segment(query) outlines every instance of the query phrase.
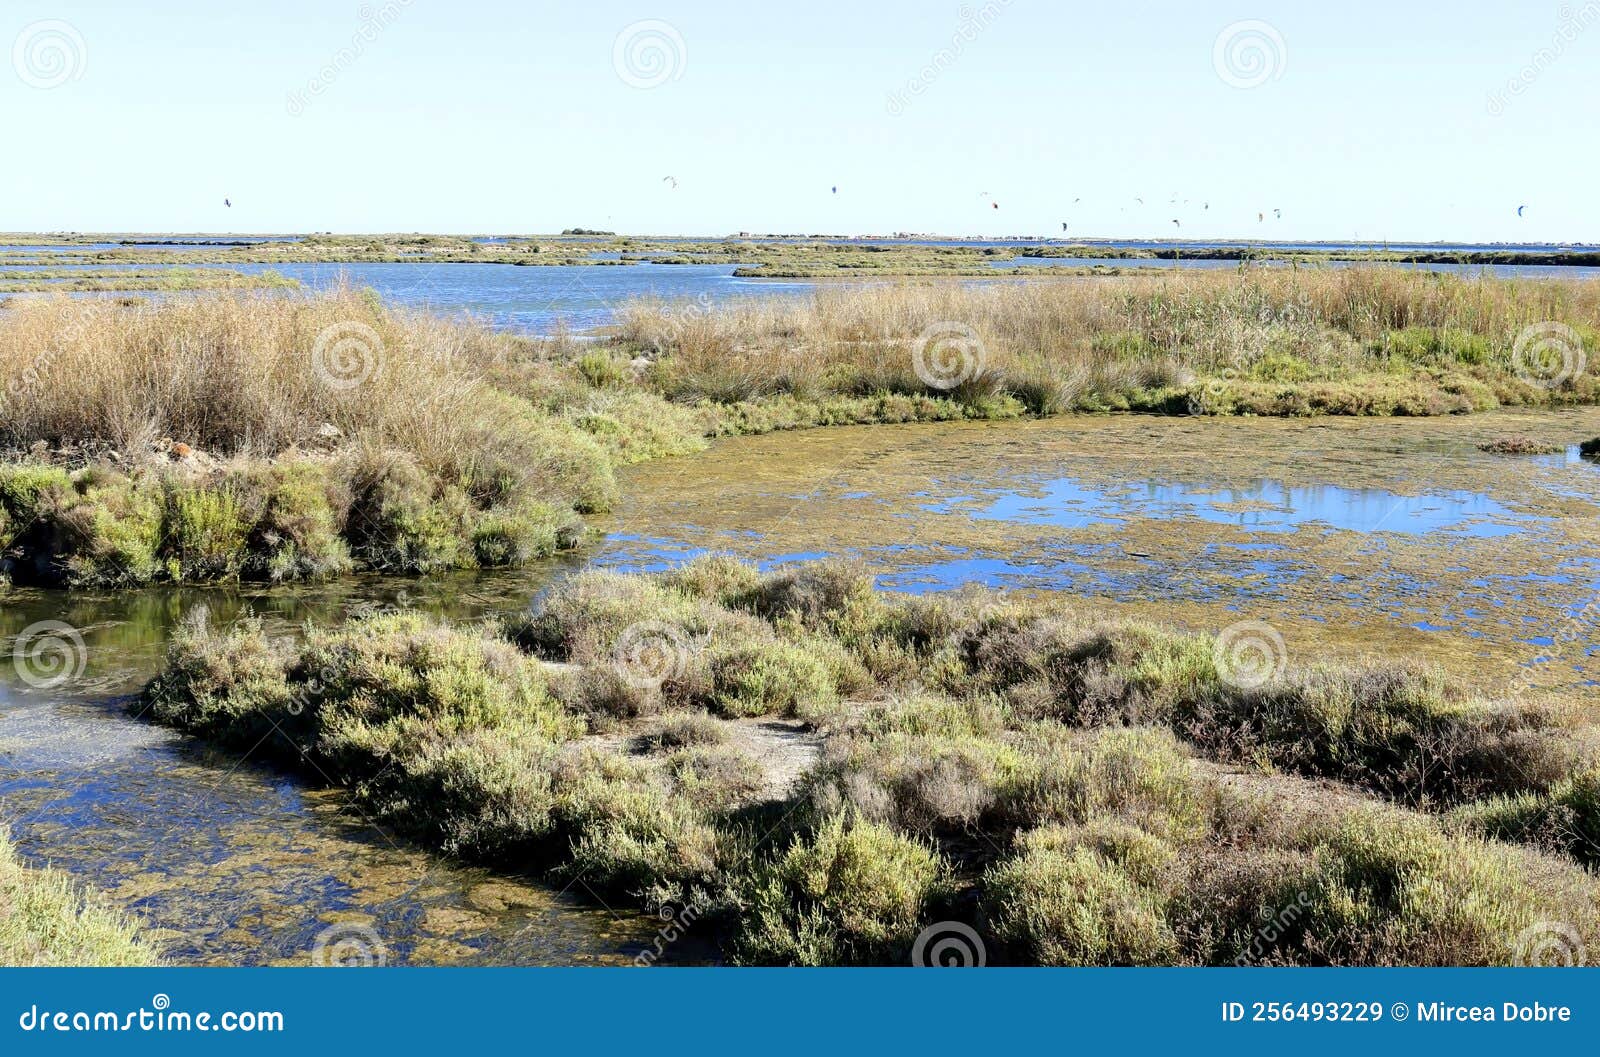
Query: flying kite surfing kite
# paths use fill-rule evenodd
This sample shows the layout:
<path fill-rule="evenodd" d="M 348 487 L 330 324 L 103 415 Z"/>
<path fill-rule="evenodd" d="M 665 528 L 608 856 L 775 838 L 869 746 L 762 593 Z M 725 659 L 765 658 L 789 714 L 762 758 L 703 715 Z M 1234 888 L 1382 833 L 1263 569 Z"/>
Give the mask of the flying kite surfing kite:
<path fill-rule="evenodd" d="M 663 182 L 669 183 L 672 189 L 676 189 L 678 186 L 678 182 L 676 178 L 670 175 L 663 178 Z"/>

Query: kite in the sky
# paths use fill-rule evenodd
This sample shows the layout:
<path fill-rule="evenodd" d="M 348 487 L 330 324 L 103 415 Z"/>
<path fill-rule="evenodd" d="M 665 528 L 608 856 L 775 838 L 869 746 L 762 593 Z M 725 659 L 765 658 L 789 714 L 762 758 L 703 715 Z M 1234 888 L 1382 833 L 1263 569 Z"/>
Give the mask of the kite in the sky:
<path fill-rule="evenodd" d="M 1276 208 L 1273 210 L 1276 219 L 1281 219 L 1281 209 Z"/>
<path fill-rule="evenodd" d="M 225 206 L 231 209 L 231 200 L 225 197 Z M 1520 216 L 1520 210 L 1519 213 Z"/>
<path fill-rule="evenodd" d="M 1134 198 L 1141 206 L 1144 204 L 1144 200 L 1139 197 Z"/>
<path fill-rule="evenodd" d="M 996 210 L 1000 209 L 998 202 L 992 202 L 992 208 Z"/>
<path fill-rule="evenodd" d="M 674 190 L 678 187 L 678 182 L 676 178 L 670 175 L 663 178 L 663 182 L 669 183 Z"/>
<path fill-rule="evenodd" d="M 1174 225 L 1181 228 L 1181 222 L 1175 218 L 1171 221 Z"/>
<path fill-rule="evenodd" d="M 1067 231 L 1069 226 L 1067 222 L 1062 222 L 1061 227 L 1062 231 L 1065 232 Z"/>
<path fill-rule="evenodd" d="M 837 194 L 838 188 L 835 184 L 831 189 L 833 194 Z"/>
<path fill-rule="evenodd" d="M 1517 215 L 1522 218 L 1525 208 L 1526 210 L 1526 205 L 1519 205 L 1517 211 Z"/>
<path fill-rule="evenodd" d="M 1264 213 L 1258 212 L 1258 223 L 1264 221 Z"/>

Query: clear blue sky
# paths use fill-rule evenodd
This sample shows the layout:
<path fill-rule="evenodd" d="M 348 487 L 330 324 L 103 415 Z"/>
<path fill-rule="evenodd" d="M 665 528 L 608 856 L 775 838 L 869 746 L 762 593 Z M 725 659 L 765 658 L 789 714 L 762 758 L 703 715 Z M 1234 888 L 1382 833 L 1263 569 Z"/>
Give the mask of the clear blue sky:
<path fill-rule="evenodd" d="M 584 224 L 640 233 L 941 231 L 956 234 L 1058 233 L 1136 236 L 1599 241 L 1600 2 L 1450 3 L 1076 3 L 1035 0 L 940 2 L 811 0 L 807 3 L 411 0 L 349 61 L 337 58 L 386 5 L 304 0 L 247 3 L 222 0 L 6 0 L 0 7 L 0 116 L 10 148 L 0 174 L 0 230 L 343 231 L 537 232 Z M 1271 24 L 1266 83 L 1236 88 L 1219 72 L 1214 47 L 1223 28 L 1251 18 Z M 613 58 L 623 28 L 651 18 L 668 24 L 665 67 L 620 63 L 635 83 L 673 74 L 654 88 L 629 85 Z M 1513 96 L 1506 84 L 1559 43 Z M 908 91 L 942 49 L 955 60 Z M 1260 73 L 1221 62 L 1236 82 Z M 327 67 L 335 73 L 312 95 L 307 85 Z"/>

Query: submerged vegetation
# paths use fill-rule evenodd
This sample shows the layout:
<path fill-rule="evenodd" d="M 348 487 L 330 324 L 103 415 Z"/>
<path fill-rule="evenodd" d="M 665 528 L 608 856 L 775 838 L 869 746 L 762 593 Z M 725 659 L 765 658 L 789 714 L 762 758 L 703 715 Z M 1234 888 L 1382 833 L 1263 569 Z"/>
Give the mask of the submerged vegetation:
<path fill-rule="evenodd" d="M 1479 450 L 1492 454 L 1519 456 L 1554 454 L 1565 450 L 1564 446 L 1541 441 L 1522 436 L 1507 436 L 1481 442 L 1476 446 Z"/>
<path fill-rule="evenodd" d="M 727 558 L 704 558 L 658 577 L 589 572 L 562 585 L 536 610 L 514 620 L 453 628 L 413 613 L 384 614 L 282 641 L 249 622 L 217 628 L 191 620 L 136 707 L 155 719 L 241 750 L 255 749 L 346 788 L 383 822 L 452 852 L 519 869 L 537 869 L 652 908 L 695 907 L 736 961 L 763 964 L 905 963 L 924 928 L 957 920 L 977 929 L 993 960 L 1021 964 L 1512 964 L 1531 956 L 1529 934 L 1554 921 L 1590 943 L 1600 936 L 1596 882 L 1583 866 L 1599 859 L 1592 730 L 1561 710 L 1470 699 L 1426 669 L 1309 669 L 1241 679 L 1212 641 L 1144 624 L 1095 620 L 1061 599 L 1024 599 L 973 592 L 938 598 L 880 595 L 864 572 L 836 562 L 761 572 Z M 810 730 L 813 748 L 797 762 L 787 730 Z"/>
<path fill-rule="evenodd" d="M 1126 280 L 966 286 L 932 284 L 832 289 L 798 303 L 633 304 L 615 334 L 601 340 L 533 339 L 384 307 L 374 296 L 342 289 L 312 297 L 229 294 L 133 305 L 62 297 L 18 300 L 0 318 L 0 452 L 0 575 L 47 586 L 96 587 L 243 579 L 277 581 L 363 570 L 410 573 L 520 564 L 579 541 L 582 514 L 605 509 L 614 498 L 616 465 L 699 450 L 709 437 L 836 424 L 1015 418 L 1078 411 L 1301 415 L 1424 415 L 1596 401 L 1600 394 L 1591 348 L 1600 334 L 1600 283 L 1514 282 L 1371 270 L 1144 276 Z"/>
<path fill-rule="evenodd" d="M 0 966 L 136 966 L 157 964 L 156 952 L 138 939 L 132 924 L 93 897 L 84 895 L 75 884 L 56 871 L 24 866 L 7 840 L 0 839 Z"/>

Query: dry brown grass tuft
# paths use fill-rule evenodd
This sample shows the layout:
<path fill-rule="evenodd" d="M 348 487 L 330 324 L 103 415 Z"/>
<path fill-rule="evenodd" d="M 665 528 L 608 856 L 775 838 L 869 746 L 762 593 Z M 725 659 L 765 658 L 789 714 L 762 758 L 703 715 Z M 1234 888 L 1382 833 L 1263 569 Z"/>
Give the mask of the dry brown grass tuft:
<path fill-rule="evenodd" d="M 1460 395 L 1451 372 L 1491 381 L 1515 376 L 1511 353 L 1518 333 L 1534 323 L 1566 323 L 1591 347 L 1600 333 L 1600 281 L 1510 281 L 1374 267 L 1175 272 L 1104 279 L 990 283 L 916 282 L 823 289 L 810 299 L 753 299 L 714 311 L 653 301 L 637 303 L 625 314 L 619 340 L 661 354 L 651 379 L 673 398 L 727 401 L 786 393 L 947 392 L 961 400 L 973 394 L 931 385 L 913 369 L 912 352 L 922 335 L 936 335 L 928 349 L 969 370 L 962 386 L 1015 395 L 1036 414 L 1076 407 L 1120 407 L 1150 391 L 1193 384 L 1197 377 L 1277 385 L 1343 381 L 1359 375 L 1434 375 L 1445 393 Z M 1554 398 L 1592 398 L 1593 375 L 1569 382 Z M 939 338 L 952 324 L 964 338 Z M 1539 393 L 1521 393 L 1509 398 L 1538 401 Z"/>
<path fill-rule="evenodd" d="M 97 442 L 135 453 L 163 436 L 213 453 L 271 455 L 327 438 L 329 425 L 345 436 L 411 451 L 433 466 L 450 463 L 475 431 L 527 412 L 489 394 L 484 376 L 509 355 L 515 341 L 479 327 L 386 309 L 375 298 L 347 289 L 309 298 L 251 294 L 175 299 L 127 308 L 98 299 L 28 299 L 17 302 L 0 322 L 0 375 L 11 382 L 0 418 L 0 446 Z"/>

